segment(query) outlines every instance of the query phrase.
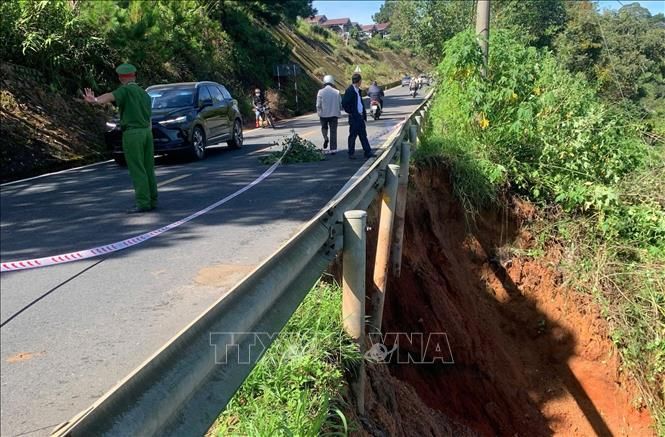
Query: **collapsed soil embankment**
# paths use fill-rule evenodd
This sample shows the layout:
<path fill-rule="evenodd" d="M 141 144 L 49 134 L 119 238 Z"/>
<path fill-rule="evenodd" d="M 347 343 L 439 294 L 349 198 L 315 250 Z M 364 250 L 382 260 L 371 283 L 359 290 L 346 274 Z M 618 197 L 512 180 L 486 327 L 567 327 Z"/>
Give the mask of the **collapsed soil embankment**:
<path fill-rule="evenodd" d="M 416 169 L 409 188 L 402 271 L 400 278 L 392 278 L 388 285 L 382 331 L 415 333 L 446 332 L 455 364 L 391 364 L 387 366 L 394 381 L 414 389 L 420 400 L 437 416 L 481 435 L 531 436 L 552 435 L 601 435 L 646 436 L 655 435 L 649 413 L 632 407 L 637 392 L 628 378 L 620 372 L 617 354 L 608 338 L 606 325 L 592 299 L 566 289 L 558 270 L 562 251 L 553 244 L 537 259 L 523 254 L 534 245 L 534 237 L 521 226 L 533 216 L 534 208 L 514 198 L 504 209 L 484 212 L 471 223 L 466 222 L 463 209 L 454 199 L 445 168 Z M 459 435 L 450 428 L 438 427 L 425 433 L 433 435 Z M 397 396 L 394 403 L 413 402 L 412 398 Z M 388 435 L 408 435 L 404 427 Z M 373 436 L 372 427 L 365 426 L 363 430 Z M 399 354 L 408 353 L 400 343 Z M 388 408 L 400 412 L 402 406 Z"/>

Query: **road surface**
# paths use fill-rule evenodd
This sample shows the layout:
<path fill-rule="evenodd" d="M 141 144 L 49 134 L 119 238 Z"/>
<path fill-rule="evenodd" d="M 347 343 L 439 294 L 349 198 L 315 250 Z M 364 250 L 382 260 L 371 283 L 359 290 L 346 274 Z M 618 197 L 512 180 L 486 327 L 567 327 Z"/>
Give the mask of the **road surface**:
<path fill-rule="evenodd" d="M 107 256 L 33 270 L 2 273 L 0 289 L 1 383 L 1 436 L 48 435 L 53 427 L 83 410 L 148 357 L 276 249 L 327 203 L 364 161 L 358 141 L 355 160 L 349 160 L 345 152 L 348 127 L 345 117 L 338 130 L 339 153 L 323 162 L 280 166 L 270 176 L 225 204 L 185 224 L 141 244 Z M 170 159 L 158 159 L 156 170 L 160 194 L 158 211 L 142 215 L 127 215 L 124 211 L 133 205 L 133 193 L 127 171 L 109 162 L 1 186 L 0 260 L 4 262 L 49 256 L 112 243 L 159 228 L 194 213 L 250 184 L 269 168 L 258 161 L 273 143 L 294 131 L 322 147 L 318 117 L 311 115 L 285 121 L 276 130 L 260 129 L 246 132 L 243 149 L 212 148 L 204 161 L 186 163 Z M 387 91 L 386 112 L 381 120 L 368 122 L 368 135 L 373 146 L 379 145 L 391 129 L 420 104 L 424 91 L 414 100 L 403 87 Z"/>

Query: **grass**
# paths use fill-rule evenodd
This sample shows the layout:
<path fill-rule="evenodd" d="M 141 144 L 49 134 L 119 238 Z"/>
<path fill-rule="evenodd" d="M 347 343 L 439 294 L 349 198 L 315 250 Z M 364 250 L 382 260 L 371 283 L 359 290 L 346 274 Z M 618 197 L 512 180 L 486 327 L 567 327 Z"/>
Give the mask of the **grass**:
<path fill-rule="evenodd" d="M 341 316 L 341 290 L 339 286 L 319 282 L 309 293 L 275 341 L 250 374 L 208 434 L 216 436 L 238 435 L 257 436 L 295 436 L 348 435 L 350 425 L 342 412 L 341 389 L 345 386 L 344 369 L 361 359 L 350 339 L 344 334 Z"/>

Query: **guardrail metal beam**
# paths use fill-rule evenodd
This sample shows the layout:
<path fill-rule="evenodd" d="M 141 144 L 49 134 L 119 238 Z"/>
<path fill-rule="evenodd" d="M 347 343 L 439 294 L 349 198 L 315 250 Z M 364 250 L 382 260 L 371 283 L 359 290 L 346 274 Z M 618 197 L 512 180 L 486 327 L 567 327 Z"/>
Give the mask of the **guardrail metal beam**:
<path fill-rule="evenodd" d="M 391 186 L 393 199 L 397 183 L 397 166 L 389 166 L 388 177 L 382 174 L 395 155 L 397 142 L 403 139 L 407 129 L 403 128 L 389 137 L 380 157 L 362 170 L 361 176 L 354 177 L 337 196 L 293 237 L 259 266 L 117 385 L 88 408 L 53 431 L 56 436 L 152 435 L 199 436 L 205 433 L 229 401 L 253 368 L 260 355 L 252 352 L 256 347 L 257 333 L 266 333 L 259 340 L 264 348 L 268 347 L 286 323 L 302 300 L 341 249 L 343 213 L 353 209 L 366 209 L 386 182 Z M 384 263 L 387 269 L 388 253 L 384 253 Z M 423 103 L 410 117 L 423 108 Z M 389 239 L 391 226 L 387 226 Z"/>

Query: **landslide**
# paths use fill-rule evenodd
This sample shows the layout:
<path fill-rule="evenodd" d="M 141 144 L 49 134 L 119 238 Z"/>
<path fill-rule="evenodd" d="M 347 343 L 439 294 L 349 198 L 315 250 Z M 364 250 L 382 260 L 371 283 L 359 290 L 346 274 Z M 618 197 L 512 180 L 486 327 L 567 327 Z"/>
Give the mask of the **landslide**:
<path fill-rule="evenodd" d="M 469 219 L 460 204 L 455 200 L 446 166 L 438 162 L 430 167 L 416 168 L 410 181 L 401 277 L 389 280 L 382 331 L 416 333 L 447 332 L 455 364 L 388 364 L 390 377 L 378 376 L 393 394 L 384 399 L 382 412 L 371 425 L 363 421 L 362 435 L 415 435 L 404 430 L 414 428 L 390 428 L 396 417 L 409 421 L 421 421 L 421 416 L 428 417 L 426 425 L 443 419 L 447 426 L 424 426 L 423 435 L 545 436 L 549 435 L 586 436 L 594 435 L 653 436 L 652 420 L 646 409 L 635 409 L 636 388 L 621 371 L 617 352 L 608 338 L 608 328 L 592 298 L 567 290 L 557 267 L 561 260 L 561 249 L 554 244 L 537 256 L 528 250 L 535 246 L 535 237 L 526 229 L 536 212 L 533 206 L 516 198 L 506 197 L 503 207 L 482 212 L 474 219 Z M 375 234 L 369 234 L 369 248 L 374 247 Z M 376 381 L 370 381 L 371 390 L 375 391 Z M 414 391 L 418 397 L 402 395 Z M 420 413 L 409 413 L 415 407 Z"/>

